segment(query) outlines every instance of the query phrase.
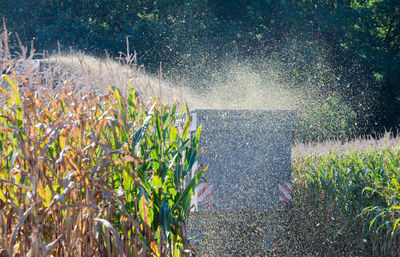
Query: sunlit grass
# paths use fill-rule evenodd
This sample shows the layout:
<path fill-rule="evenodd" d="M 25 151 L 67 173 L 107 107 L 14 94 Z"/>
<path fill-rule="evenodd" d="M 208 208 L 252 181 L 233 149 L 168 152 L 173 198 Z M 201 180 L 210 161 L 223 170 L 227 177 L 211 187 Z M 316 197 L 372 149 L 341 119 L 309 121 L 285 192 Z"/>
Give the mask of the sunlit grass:
<path fill-rule="evenodd" d="M 176 99 L 183 103 L 183 88 L 174 85 L 166 80 L 162 74 L 157 77 L 147 73 L 144 67 L 137 65 L 136 58 L 136 54 L 125 54 L 116 59 L 108 58 L 101 59 L 81 53 L 74 52 L 64 55 L 54 55 L 41 59 L 43 66 L 52 67 L 59 67 L 68 74 L 69 79 L 72 84 L 86 85 L 101 91 L 107 90 L 107 85 L 111 85 L 115 86 L 121 90 L 124 95 L 128 92 L 128 85 L 130 84 L 146 98 L 156 97 L 161 103 L 168 104 L 172 103 Z"/>

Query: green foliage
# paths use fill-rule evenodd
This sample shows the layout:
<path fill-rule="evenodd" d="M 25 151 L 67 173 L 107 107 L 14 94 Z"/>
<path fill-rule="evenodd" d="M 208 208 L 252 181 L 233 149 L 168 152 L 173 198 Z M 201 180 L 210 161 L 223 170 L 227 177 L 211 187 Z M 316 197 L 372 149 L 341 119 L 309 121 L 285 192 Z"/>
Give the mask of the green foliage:
<path fill-rule="evenodd" d="M 340 152 L 332 152 L 327 155 L 320 155 L 296 156 L 293 161 L 293 166 L 295 185 L 294 209 L 308 221 L 303 223 L 309 227 L 305 242 L 315 242 L 316 238 L 324 238 L 323 242 L 318 244 L 317 250 L 329 255 L 342 252 L 348 255 L 360 255 L 387 256 L 397 253 L 399 249 L 399 229 L 398 224 L 400 196 L 399 176 L 400 162 L 400 148 L 396 147 L 395 149 L 380 149 L 363 152 L 355 151 L 346 153 Z"/>
<path fill-rule="evenodd" d="M 296 122 L 296 127 L 295 136 L 296 140 L 303 142 L 310 142 L 345 139 L 354 137 L 356 133 L 355 125 L 357 122 L 357 114 L 351 107 L 347 105 L 337 97 L 330 97 L 318 103 L 310 104 L 311 108 L 305 110 L 304 113 L 299 113 Z"/>
<path fill-rule="evenodd" d="M 126 99 L 117 88 L 110 88 L 106 95 L 97 96 L 93 91 L 80 98 L 68 89 L 68 84 L 59 95 L 42 94 L 29 87 L 18 88 L 26 81 L 22 78 L 16 79 L 12 70 L 12 76 L 3 75 L 0 82 L 7 82 L 8 89 L 1 88 L 2 96 L 7 101 L 0 111 L 0 220 L 1 239 L 0 249 L 12 257 L 14 253 L 23 256 L 30 254 L 34 256 L 60 255 L 95 256 L 99 255 L 118 256 L 182 256 L 191 251 L 186 237 L 185 224 L 189 214 L 194 190 L 205 169 L 200 166 L 193 177 L 189 173 L 202 151 L 198 149 L 201 126 L 192 139 L 189 135 L 190 119 L 183 119 L 184 109 L 178 119 L 177 105 L 163 106 L 155 99 L 146 104 L 132 87 Z"/>

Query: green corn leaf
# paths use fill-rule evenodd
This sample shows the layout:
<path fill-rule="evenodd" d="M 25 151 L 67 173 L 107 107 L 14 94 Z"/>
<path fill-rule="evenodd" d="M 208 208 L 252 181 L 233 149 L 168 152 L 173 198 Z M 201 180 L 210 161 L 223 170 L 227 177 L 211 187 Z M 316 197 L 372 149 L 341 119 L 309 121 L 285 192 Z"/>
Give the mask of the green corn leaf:
<path fill-rule="evenodd" d="M 156 107 L 156 102 L 150 109 L 149 113 L 145 119 L 144 120 L 142 125 L 136 132 L 133 139 L 132 146 L 134 150 L 135 148 L 135 154 L 139 156 L 139 144 L 144 135 L 146 130 L 150 123 L 153 115 L 152 113 L 155 107 Z"/>
<path fill-rule="evenodd" d="M 182 193 L 177 200 L 174 205 L 171 209 L 171 213 L 172 213 L 179 208 L 182 208 L 182 218 L 185 219 L 190 207 L 191 199 L 194 194 L 194 191 L 199 182 L 207 168 L 205 168 L 199 167 L 194 176 L 187 185 Z"/>
<path fill-rule="evenodd" d="M 169 216 L 170 212 L 169 205 L 168 201 L 164 200 L 162 202 L 162 206 L 160 210 L 161 227 L 165 238 L 166 236 L 167 238 L 167 232 L 170 232 L 171 230 L 170 224 L 169 221 Z"/>

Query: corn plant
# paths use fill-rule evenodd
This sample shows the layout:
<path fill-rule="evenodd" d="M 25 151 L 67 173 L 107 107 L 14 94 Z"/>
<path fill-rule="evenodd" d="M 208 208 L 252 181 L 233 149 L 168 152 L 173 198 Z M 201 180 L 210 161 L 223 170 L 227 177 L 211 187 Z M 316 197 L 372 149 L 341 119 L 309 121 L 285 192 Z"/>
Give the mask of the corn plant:
<path fill-rule="evenodd" d="M 318 237 L 327 239 L 325 243 L 332 252 L 337 250 L 336 255 L 342 249 L 346 250 L 345 254 L 369 254 L 378 255 L 395 253 L 399 247 L 399 195 L 400 191 L 399 180 L 400 159 L 399 154 L 399 147 L 395 148 L 384 148 L 367 151 L 333 152 L 323 155 L 308 155 L 295 157 L 293 161 L 293 168 L 296 184 L 296 192 L 295 202 L 296 208 L 303 208 L 314 220 L 314 228 Z"/>
<path fill-rule="evenodd" d="M 79 99 L 69 88 L 68 82 L 60 93 L 54 96 L 49 93 L 41 94 L 13 73 L 1 77 L 1 97 L 5 103 L 0 109 L 0 254 L 12 256 L 180 256 L 189 254 L 190 246 L 187 240 L 185 223 L 190 212 L 190 204 L 195 187 L 206 169 L 200 166 L 193 175 L 189 172 L 203 150 L 198 148 L 201 128 L 191 138 L 189 132 L 190 120 L 184 109 L 178 114 L 176 102 L 170 106 L 163 106 L 155 99 L 145 103 L 133 87 L 125 98 L 117 88 L 110 88 L 107 94 L 101 95 L 91 92 Z M 183 183 L 186 177 L 190 178 L 188 183 Z"/>

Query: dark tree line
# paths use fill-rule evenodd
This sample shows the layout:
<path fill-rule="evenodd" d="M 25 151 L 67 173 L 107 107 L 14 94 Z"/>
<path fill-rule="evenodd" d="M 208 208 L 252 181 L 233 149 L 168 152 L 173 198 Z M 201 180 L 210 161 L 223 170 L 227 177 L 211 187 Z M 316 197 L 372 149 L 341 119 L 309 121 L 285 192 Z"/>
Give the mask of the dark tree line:
<path fill-rule="evenodd" d="M 241 59 L 252 59 L 275 58 L 282 63 L 282 78 L 294 87 L 307 88 L 316 93 L 337 92 L 345 97 L 346 104 L 356 110 L 359 128 L 356 135 L 398 127 L 400 119 L 400 1 L 396 0 L 213 0 L 157 0 L 153 1 L 125 0 L 39 0 L 33 1 L 23 0 L 1 1 L 0 16 L 4 16 L 9 30 L 17 34 L 26 45 L 33 39 L 37 49 L 57 49 L 57 40 L 66 50 L 70 45 L 75 49 L 102 56 L 105 48 L 113 55 L 126 48 L 126 37 L 130 42 L 131 51 L 137 50 L 139 62 L 155 73 L 161 61 L 168 75 L 179 77 L 185 75 L 190 85 L 190 79 L 200 68 L 204 72 L 218 68 L 218 63 L 228 58 Z"/>

